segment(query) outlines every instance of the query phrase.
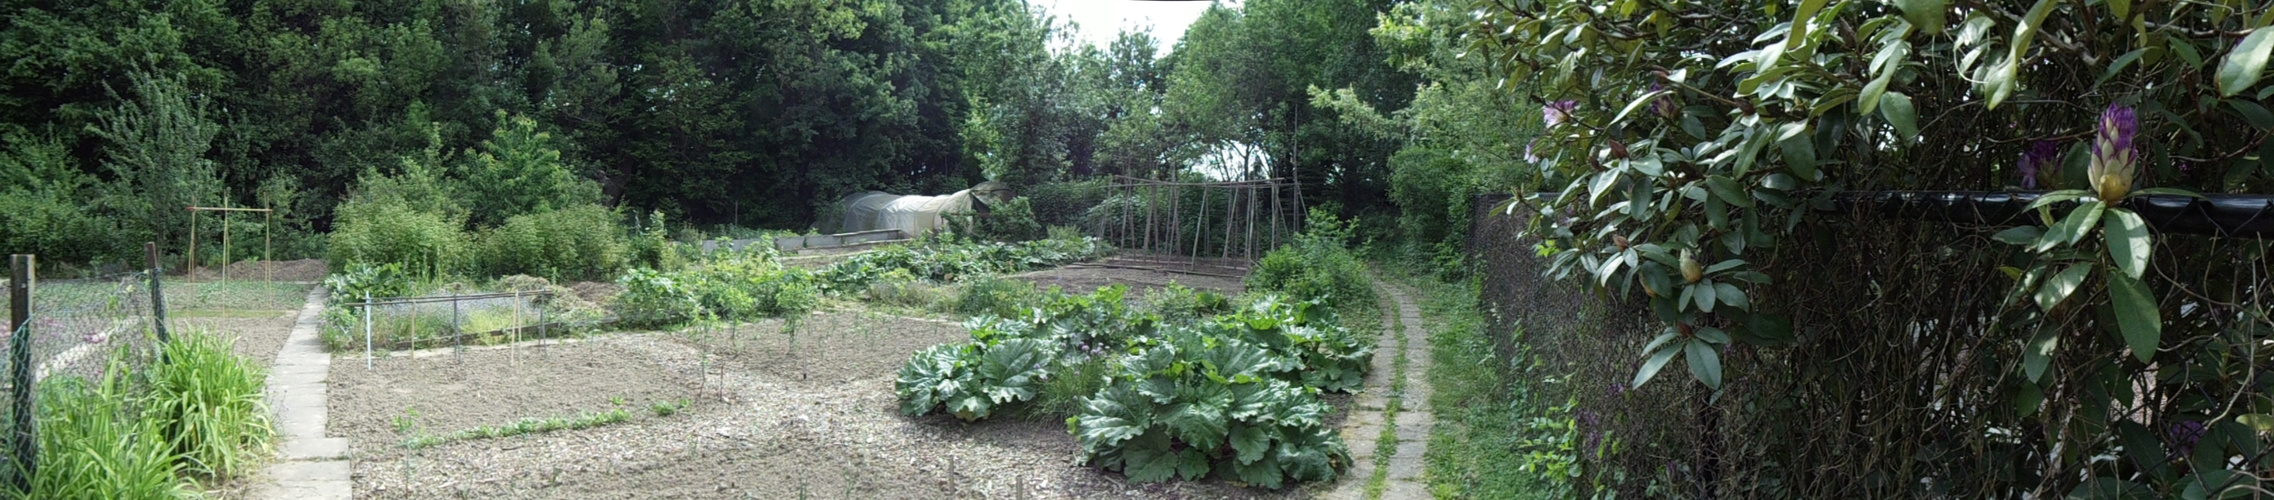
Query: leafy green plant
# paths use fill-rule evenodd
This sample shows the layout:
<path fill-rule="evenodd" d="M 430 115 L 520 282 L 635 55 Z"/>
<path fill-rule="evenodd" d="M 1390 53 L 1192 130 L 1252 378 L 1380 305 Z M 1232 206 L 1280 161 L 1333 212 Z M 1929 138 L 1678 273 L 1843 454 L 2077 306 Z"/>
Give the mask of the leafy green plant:
<path fill-rule="evenodd" d="M 566 430 L 577 430 L 627 422 L 633 417 L 630 409 L 616 408 L 608 411 L 592 413 L 581 413 L 574 417 L 526 418 L 501 426 L 480 426 L 441 436 L 418 436 L 407 439 L 404 443 L 405 448 L 416 449 L 465 440 L 489 439 Z"/>
<path fill-rule="evenodd" d="M 623 286 L 623 292 L 617 296 L 615 305 L 622 323 L 635 327 L 650 327 L 676 325 L 706 316 L 706 310 L 692 285 L 676 274 L 644 269 L 633 269 L 617 279 L 617 283 Z"/>
<path fill-rule="evenodd" d="M 1242 339 L 1270 349 L 1273 353 L 1291 358 L 1302 366 L 1290 381 L 1309 387 L 1332 392 L 1355 392 L 1363 387 L 1363 377 L 1370 367 L 1374 346 L 1360 340 L 1347 329 L 1318 318 L 1314 302 L 1286 302 L 1275 296 L 1265 296 L 1237 313 L 1220 317 L 1212 325 L 1212 331 L 1226 337 Z"/>
<path fill-rule="evenodd" d="M 176 475 L 182 469 L 160 419 L 149 418 L 134 404 L 139 400 L 123 366 L 115 365 L 102 380 L 92 381 L 70 376 L 53 378 L 40 383 L 38 440 L 42 451 L 39 466 L 31 481 L 31 491 L 23 498 L 84 500 L 180 498 L 188 493 L 188 485 Z"/>
<path fill-rule="evenodd" d="M 1274 354 L 1268 349 L 1236 338 L 1213 336 L 1186 329 L 1139 341 L 1140 346 L 1121 361 L 1109 377 L 1109 386 L 1084 401 L 1082 413 L 1066 421 L 1084 450 L 1086 463 L 1126 473 L 1132 481 L 1149 482 L 1179 477 L 1193 481 L 1214 472 L 1228 479 L 1271 488 L 1283 487 L 1291 481 L 1331 481 L 1351 464 L 1347 446 L 1321 421 L 1331 409 L 1317 397 L 1317 390 L 1288 382 L 1284 374 L 1302 369 L 1301 362 Z"/>
<path fill-rule="evenodd" d="M 1355 229 L 1323 210 L 1313 209 L 1304 233 L 1297 236 L 1294 242 L 1269 252 L 1255 264 L 1246 280 L 1249 290 L 1279 292 L 1303 301 L 1318 301 L 1332 308 L 1371 307 L 1379 300 L 1367 275 L 1366 265 L 1345 247 Z"/>
<path fill-rule="evenodd" d="M 1014 338 L 991 342 L 977 342 L 935 346 L 916 353 L 900 371 L 895 381 L 895 390 L 902 402 L 902 413 L 912 416 L 926 415 L 941 408 L 965 421 L 983 419 L 1007 405 L 1032 400 L 1037 395 L 1038 387 L 1049 378 L 1049 369 L 1058 354 L 1056 347 L 1049 342 L 1033 339 Z"/>
<path fill-rule="evenodd" d="M 480 234 L 475 257 L 482 274 L 493 276 L 525 274 L 555 279 L 606 279 L 622 269 L 627 261 L 626 245 L 615 212 L 596 204 L 585 204 L 514 216 L 504 220 L 503 224 Z"/>
<path fill-rule="evenodd" d="M 148 413 L 170 439 L 173 453 L 180 457 L 186 472 L 217 479 L 243 476 L 271 442 L 273 430 L 263 403 L 266 372 L 235 353 L 231 341 L 204 331 L 184 331 L 161 348 L 163 362 L 155 363 L 148 368 Z"/>
<path fill-rule="evenodd" d="M 323 283 L 335 301 L 360 301 L 367 297 L 374 300 L 406 297 L 418 294 L 423 287 L 420 280 L 406 273 L 401 263 L 378 264 L 358 263 L 341 272 L 327 276 Z"/>
<path fill-rule="evenodd" d="M 337 207 L 334 230 L 330 235 L 327 260 L 335 271 L 352 269 L 360 265 L 382 266 L 390 264 L 400 265 L 405 272 L 427 279 L 443 276 L 463 265 L 467 238 L 459 229 L 464 223 L 445 216 L 413 208 L 408 202 L 388 199 L 370 200 L 353 198 Z"/>
<path fill-rule="evenodd" d="M 1196 290 L 1174 282 L 1165 287 L 1151 289 L 1142 298 L 1140 304 L 1145 312 L 1161 317 L 1164 322 L 1185 322 L 1232 312 L 1236 309 L 1230 299 L 1222 294 L 1207 290 Z"/>
<path fill-rule="evenodd" d="M 954 312 L 966 315 L 991 315 L 999 317 L 1022 317 L 1030 314 L 1029 309 L 1035 306 L 1039 294 L 1031 282 L 997 277 L 983 277 L 965 282 L 954 303 Z"/>

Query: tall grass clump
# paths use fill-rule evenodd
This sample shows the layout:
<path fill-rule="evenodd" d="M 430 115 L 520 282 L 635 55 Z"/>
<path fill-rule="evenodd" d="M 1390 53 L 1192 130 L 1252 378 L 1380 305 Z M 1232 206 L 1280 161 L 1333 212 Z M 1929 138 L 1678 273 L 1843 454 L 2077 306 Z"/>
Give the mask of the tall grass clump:
<path fill-rule="evenodd" d="M 116 362 L 109 375 L 97 382 L 75 377 L 60 377 L 41 382 L 38 437 L 42 452 L 28 494 L 16 497 L 47 500 L 124 500 L 180 498 L 188 495 L 187 484 L 176 476 L 181 467 L 159 419 L 147 418 L 133 392 L 131 382 Z"/>
<path fill-rule="evenodd" d="M 160 425 L 170 440 L 171 452 L 178 455 L 185 471 L 208 478 L 231 478 L 249 471 L 261 451 L 268 449 L 274 431 L 261 402 L 266 376 L 263 370 L 233 353 L 233 341 L 204 332 L 187 332 L 163 347 L 163 361 L 149 366 L 148 419 Z"/>

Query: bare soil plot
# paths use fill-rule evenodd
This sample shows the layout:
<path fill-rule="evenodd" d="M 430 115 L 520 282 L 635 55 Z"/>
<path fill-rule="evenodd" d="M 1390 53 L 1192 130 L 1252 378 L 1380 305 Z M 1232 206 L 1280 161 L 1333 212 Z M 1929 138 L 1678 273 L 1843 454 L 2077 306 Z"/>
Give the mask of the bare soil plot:
<path fill-rule="evenodd" d="M 1120 475 L 1078 465 L 1079 449 L 1062 422 L 1000 418 L 970 425 L 945 416 L 902 417 L 892 390 L 893 375 L 912 352 L 935 343 L 963 341 L 968 333 L 947 322 L 860 312 L 830 312 L 806 320 L 794 359 L 777 320 L 729 331 L 619 334 L 554 349 L 552 361 L 536 362 L 533 349 L 517 349 L 525 368 L 506 370 L 508 350 L 468 352 L 463 375 L 452 375 L 450 355 L 384 361 L 380 371 L 364 372 L 359 358 L 337 358 L 330 391 L 333 433 L 353 438 L 355 494 L 360 498 L 1092 498 L 1306 498 L 1320 488 L 1277 491 L 1252 490 L 1219 481 L 1131 485 Z M 496 425 L 527 416 L 564 416 L 614 407 L 608 397 L 628 393 L 638 415 L 630 422 L 588 429 L 454 442 L 413 450 L 402 447 L 390 421 L 406 406 L 418 406 L 422 424 L 441 434 L 476 425 Z M 642 398 L 667 399 L 699 393 L 692 405 L 671 416 L 653 416 Z M 478 377 L 490 384 L 476 385 L 453 377 Z"/>
<path fill-rule="evenodd" d="M 1172 283 L 1195 289 L 1208 290 L 1230 295 L 1244 291 L 1243 271 L 1209 258 L 1196 263 L 1173 257 L 1144 254 L 1111 257 L 1106 259 L 1011 275 L 1010 278 L 1030 281 L 1041 287 L 1059 286 L 1069 293 L 1087 293 L 1109 285 L 1120 284 L 1130 287 L 1132 297 L 1139 297 L 1147 290 L 1165 287 Z"/>
<path fill-rule="evenodd" d="M 817 313 L 803 319 L 794 339 L 783 330 L 784 320 L 775 319 L 733 327 L 708 329 L 668 337 L 709 354 L 713 374 L 722 369 L 758 373 L 806 384 L 837 385 L 880 376 L 892 377 L 912 353 L 935 344 L 968 341 L 969 333 L 957 323 L 941 320 L 902 317 L 855 310 Z"/>
<path fill-rule="evenodd" d="M 653 342 L 650 338 L 628 337 L 551 345 L 541 348 L 469 350 L 459 354 L 416 358 L 401 357 L 378 359 L 366 370 L 362 356 L 339 356 L 332 365 L 328 387 L 329 435 L 351 438 L 351 451 L 360 456 L 397 448 L 411 435 L 442 435 L 481 426 L 502 426 L 526 418 L 571 417 L 581 413 L 609 411 L 620 407 L 645 412 L 649 404 L 692 398 L 700 382 L 694 370 L 674 371 L 619 344 Z M 398 433 L 398 422 L 407 425 Z"/>

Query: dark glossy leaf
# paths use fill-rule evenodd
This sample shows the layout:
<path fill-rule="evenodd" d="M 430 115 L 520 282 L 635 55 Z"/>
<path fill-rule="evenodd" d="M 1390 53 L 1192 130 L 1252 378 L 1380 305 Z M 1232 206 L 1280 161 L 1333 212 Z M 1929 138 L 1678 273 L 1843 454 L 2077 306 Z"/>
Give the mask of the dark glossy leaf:
<path fill-rule="evenodd" d="M 1708 189 L 1714 197 L 1730 205 L 1745 208 L 1753 208 L 1753 202 L 1745 193 L 1745 189 L 1736 181 L 1724 176 L 1715 175 L 1707 178 L 1706 185 Z"/>
<path fill-rule="evenodd" d="M 2089 276 L 2094 266 L 2086 263 L 2076 263 L 2068 266 L 2042 283 L 2034 294 L 2034 300 L 2041 309 L 2049 311 L 2070 297 Z"/>
<path fill-rule="evenodd" d="M 2239 41 L 2222 62 L 2216 76 L 2221 96 L 2232 96 L 2250 88 L 2265 72 L 2270 53 L 2274 53 L 2274 26 L 2261 26 Z"/>
<path fill-rule="evenodd" d="M 2026 418 L 2036 413 L 2040 408 L 2044 400 L 2042 389 L 2038 384 L 2023 382 L 2015 397 L 2015 413 L 2018 417 Z"/>
<path fill-rule="evenodd" d="M 2018 226 L 2000 232 L 1993 235 L 1993 240 L 2019 246 L 2028 246 L 2036 242 L 2042 237 L 2044 230 L 2036 226 Z"/>
<path fill-rule="evenodd" d="M 2041 328 L 2022 350 L 2025 380 L 2032 383 L 2040 381 L 2052 358 L 2059 346 L 2060 332 L 2058 328 Z"/>
<path fill-rule="evenodd" d="M 1750 310 L 1749 299 L 1745 293 L 1730 283 L 1723 282 L 1714 284 L 1717 292 L 1716 299 L 1720 302 L 1742 310 Z"/>
<path fill-rule="evenodd" d="M 1691 373 L 1695 378 L 1709 387 L 1718 390 L 1722 382 L 1722 367 L 1719 360 L 1718 352 L 1714 346 L 1702 340 L 1693 340 L 1683 345 L 1685 357 Z"/>
<path fill-rule="evenodd" d="M 1792 344 L 1796 339 L 1792 322 L 1789 317 L 1767 314 L 1750 314 L 1743 323 L 1744 327 L 1733 331 L 1738 340 L 1754 345 L 1765 347 L 1780 347 Z"/>
<path fill-rule="evenodd" d="M 2154 356 L 2160 342 L 2161 332 L 2160 312 L 2156 302 L 2145 285 L 2138 280 L 2120 274 L 2112 276 L 2108 279 L 2112 305 L 2115 310 L 2119 326 L 2127 345 L 2141 362 L 2147 362 Z"/>
<path fill-rule="evenodd" d="M 1898 136 L 1906 141 L 1917 141 L 1919 133 L 1916 115 L 1916 111 L 1910 97 L 1900 92 L 1888 92 L 1881 100 L 1879 110 L 1882 116 L 1896 129 Z"/>
<path fill-rule="evenodd" d="M 2110 209 L 2105 221 L 2105 239 L 2110 256 L 2118 270 L 2132 279 L 2140 279 L 2150 262 L 2154 242 L 2142 218 L 2134 212 L 2122 209 Z"/>
<path fill-rule="evenodd" d="M 1667 343 L 1660 346 L 1652 352 L 1635 376 L 1630 386 L 1639 387 L 1653 378 L 1664 366 L 1670 362 L 1675 355 L 1681 353 L 1685 344 L 1673 343 Z"/>

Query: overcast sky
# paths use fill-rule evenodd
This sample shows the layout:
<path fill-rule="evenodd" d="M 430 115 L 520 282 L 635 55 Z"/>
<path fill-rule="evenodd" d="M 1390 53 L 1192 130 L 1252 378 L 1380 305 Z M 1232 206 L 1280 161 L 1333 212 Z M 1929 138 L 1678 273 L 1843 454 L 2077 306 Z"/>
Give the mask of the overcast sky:
<path fill-rule="evenodd" d="M 1030 0 L 1058 18 L 1061 24 L 1069 22 L 1078 24 L 1081 38 L 1102 48 L 1107 47 L 1123 28 L 1139 28 L 1149 26 L 1155 38 L 1160 41 L 1160 54 L 1165 55 L 1189 26 L 1212 4 L 1207 1 L 1108 0 Z M 1228 6 L 1238 6 L 1237 0 L 1225 1 Z"/>

